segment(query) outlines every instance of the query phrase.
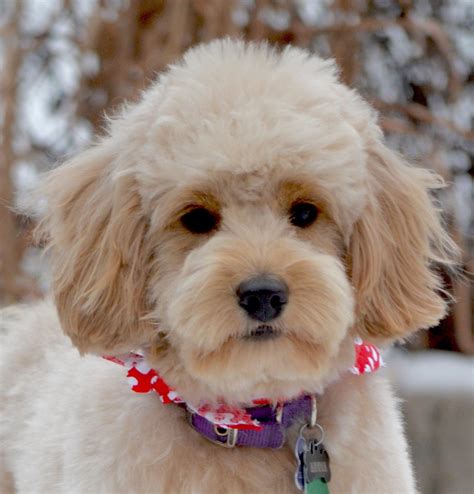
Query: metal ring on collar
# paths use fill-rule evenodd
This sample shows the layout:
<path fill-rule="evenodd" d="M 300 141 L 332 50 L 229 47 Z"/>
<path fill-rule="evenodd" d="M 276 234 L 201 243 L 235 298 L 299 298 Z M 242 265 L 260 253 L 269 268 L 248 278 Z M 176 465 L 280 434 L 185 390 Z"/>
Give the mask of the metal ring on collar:
<path fill-rule="evenodd" d="M 302 424 L 304 425 L 300 428 L 299 435 L 304 437 L 303 434 L 307 428 L 308 431 L 312 431 L 316 429 L 318 430 L 320 434 L 320 438 L 318 439 L 316 445 L 314 446 L 318 446 L 323 443 L 324 439 L 324 431 L 321 425 L 320 425 L 316 423 L 312 428 L 309 424 Z"/>

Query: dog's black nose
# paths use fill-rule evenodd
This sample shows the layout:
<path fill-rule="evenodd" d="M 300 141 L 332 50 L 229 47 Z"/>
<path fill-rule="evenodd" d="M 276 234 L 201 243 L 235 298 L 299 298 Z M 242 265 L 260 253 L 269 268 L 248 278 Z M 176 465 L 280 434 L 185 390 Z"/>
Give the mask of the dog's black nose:
<path fill-rule="evenodd" d="M 288 287 L 283 281 L 277 278 L 266 275 L 260 275 L 241 283 L 237 290 L 237 295 L 239 299 L 239 304 L 248 314 L 252 318 L 264 322 L 270 321 L 274 319 L 280 314 L 288 300 Z"/>

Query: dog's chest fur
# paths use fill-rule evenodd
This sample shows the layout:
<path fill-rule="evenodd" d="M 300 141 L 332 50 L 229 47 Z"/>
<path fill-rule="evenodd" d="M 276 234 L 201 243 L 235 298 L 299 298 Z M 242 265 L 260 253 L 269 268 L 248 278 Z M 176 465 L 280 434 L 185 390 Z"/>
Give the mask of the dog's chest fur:
<path fill-rule="evenodd" d="M 1 313 L 3 325 L 0 360 L 0 441 L 2 448 L 0 467 L 0 491 L 25 493 L 38 492 L 91 493 L 137 493 L 204 492 L 208 493 L 297 492 L 293 481 L 295 462 L 292 449 L 293 439 L 289 438 L 288 447 L 278 450 L 262 450 L 250 448 L 224 449 L 209 442 L 188 426 L 182 409 L 171 405 L 163 406 L 156 395 L 136 395 L 129 390 L 122 368 L 96 357 L 88 356 L 82 358 L 61 333 L 54 308 L 47 302 L 27 310 L 23 308 Z M 329 389 L 319 401 L 319 420 L 325 430 L 332 471 L 331 494 L 397 492 L 400 485 L 406 486 L 405 493 L 414 492 L 411 470 L 405 455 L 406 445 L 402 435 L 399 418 L 388 386 L 381 376 L 348 376 Z"/>

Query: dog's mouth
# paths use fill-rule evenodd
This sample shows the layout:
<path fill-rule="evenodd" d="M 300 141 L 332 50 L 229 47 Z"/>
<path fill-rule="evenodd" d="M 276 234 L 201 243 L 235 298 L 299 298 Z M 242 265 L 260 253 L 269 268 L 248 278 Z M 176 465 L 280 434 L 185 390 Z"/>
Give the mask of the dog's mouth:
<path fill-rule="evenodd" d="M 269 325 L 260 325 L 249 332 L 243 339 L 255 341 L 261 341 L 273 339 L 280 335 L 280 331 L 277 329 Z"/>

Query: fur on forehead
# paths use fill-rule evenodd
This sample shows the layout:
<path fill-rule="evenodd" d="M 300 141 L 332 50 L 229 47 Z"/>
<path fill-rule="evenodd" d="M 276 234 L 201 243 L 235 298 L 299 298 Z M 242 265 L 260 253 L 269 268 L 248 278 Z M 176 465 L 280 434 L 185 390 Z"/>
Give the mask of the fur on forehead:
<path fill-rule="evenodd" d="M 207 178 L 232 174 L 245 185 L 246 195 L 261 195 L 262 189 L 275 174 L 292 174 L 294 179 L 309 175 L 333 200 L 335 219 L 347 233 L 365 205 L 366 156 L 362 125 L 374 120 L 370 110 L 357 95 L 339 83 L 334 65 L 295 48 L 288 48 L 280 53 L 266 45 L 251 45 L 228 40 L 222 40 L 188 51 L 180 65 L 172 66 L 155 87 L 145 93 L 142 101 L 130 111 L 125 127 L 119 119 L 112 127 L 112 136 L 130 143 L 130 125 L 141 126 L 142 132 L 133 132 L 135 143 L 130 160 L 137 164 L 134 168 L 144 201 L 153 204 L 165 191 L 179 187 L 188 187 Z"/>

